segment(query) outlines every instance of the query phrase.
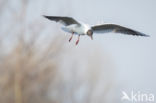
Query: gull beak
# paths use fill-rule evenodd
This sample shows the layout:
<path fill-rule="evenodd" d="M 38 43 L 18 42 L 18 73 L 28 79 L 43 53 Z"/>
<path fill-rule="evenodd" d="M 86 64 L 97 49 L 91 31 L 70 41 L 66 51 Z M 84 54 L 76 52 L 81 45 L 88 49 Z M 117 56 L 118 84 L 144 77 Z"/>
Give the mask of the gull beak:
<path fill-rule="evenodd" d="M 90 38 L 91 36 L 91 40 L 93 40 L 93 36 L 91 34 Z"/>

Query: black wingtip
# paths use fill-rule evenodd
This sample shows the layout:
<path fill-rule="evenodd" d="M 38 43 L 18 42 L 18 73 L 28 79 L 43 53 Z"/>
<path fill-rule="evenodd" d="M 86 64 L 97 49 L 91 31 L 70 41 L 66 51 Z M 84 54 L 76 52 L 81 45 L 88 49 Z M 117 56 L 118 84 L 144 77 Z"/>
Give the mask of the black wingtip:
<path fill-rule="evenodd" d="M 150 35 L 145 35 L 145 37 L 150 37 Z"/>
<path fill-rule="evenodd" d="M 139 36 L 150 37 L 150 35 L 146 35 L 146 34 L 140 32 L 136 32 L 136 35 Z"/>
<path fill-rule="evenodd" d="M 48 18 L 50 16 L 42 15 L 43 17 Z"/>
<path fill-rule="evenodd" d="M 41 16 L 45 17 L 47 16 L 43 15 Z"/>
<path fill-rule="evenodd" d="M 41 15 L 47 19 L 51 20 L 51 16 Z"/>
<path fill-rule="evenodd" d="M 139 36 L 150 37 L 150 35 L 149 35 L 143 34 Z"/>

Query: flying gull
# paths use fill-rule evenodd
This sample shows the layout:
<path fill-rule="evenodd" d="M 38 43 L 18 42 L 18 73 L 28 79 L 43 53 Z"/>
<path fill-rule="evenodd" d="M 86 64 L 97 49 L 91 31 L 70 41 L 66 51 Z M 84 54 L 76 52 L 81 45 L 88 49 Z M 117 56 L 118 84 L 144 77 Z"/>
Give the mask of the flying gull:
<path fill-rule="evenodd" d="M 81 34 L 82 35 L 88 35 L 93 41 L 93 33 L 102 33 L 100 34 L 105 33 L 112 32 L 116 33 L 120 33 L 129 35 L 142 36 L 148 37 L 150 35 L 147 35 L 143 33 L 139 32 L 129 28 L 114 24 L 108 24 L 98 25 L 90 26 L 87 24 L 80 22 L 77 21 L 71 17 L 67 17 L 55 16 L 43 16 L 46 18 L 50 20 L 58 22 L 64 25 L 64 27 L 62 27 L 63 30 L 67 32 L 72 33 L 71 37 L 69 39 L 69 43 L 72 39 L 74 34 L 78 35 L 78 38 L 76 42 L 76 46 L 79 42 Z"/>

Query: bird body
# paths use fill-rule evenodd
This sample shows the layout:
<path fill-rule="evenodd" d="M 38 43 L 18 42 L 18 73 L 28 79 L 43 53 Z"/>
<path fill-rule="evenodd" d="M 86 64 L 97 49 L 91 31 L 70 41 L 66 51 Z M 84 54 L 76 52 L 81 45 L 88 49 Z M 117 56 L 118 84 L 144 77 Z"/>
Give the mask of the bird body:
<path fill-rule="evenodd" d="M 63 27 L 63 30 L 68 32 L 73 33 L 73 32 L 78 35 L 87 35 L 87 31 L 92 28 L 88 25 L 83 23 L 79 24 L 81 25 L 74 24 L 67 26 Z"/>
<path fill-rule="evenodd" d="M 92 40 L 93 38 L 93 33 L 97 33 L 101 34 L 111 32 L 125 34 L 129 35 L 142 36 L 146 36 L 146 37 L 150 36 L 143 33 L 139 32 L 129 28 L 114 24 L 107 24 L 99 25 L 91 26 L 82 22 L 79 22 L 74 19 L 70 17 L 66 17 L 54 16 L 43 16 L 46 18 L 50 20 L 58 22 L 64 25 L 64 27 L 62 27 L 63 30 L 67 32 L 72 33 L 72 35 L 69 40 L 69 42 L 70 42 L 74 34 L 77 34 L 78 36 L 78 40 L 76 41 L 76 45 L 77 45 L 79 41 L 80 35 L 87 35 L 91 37 Z"/>

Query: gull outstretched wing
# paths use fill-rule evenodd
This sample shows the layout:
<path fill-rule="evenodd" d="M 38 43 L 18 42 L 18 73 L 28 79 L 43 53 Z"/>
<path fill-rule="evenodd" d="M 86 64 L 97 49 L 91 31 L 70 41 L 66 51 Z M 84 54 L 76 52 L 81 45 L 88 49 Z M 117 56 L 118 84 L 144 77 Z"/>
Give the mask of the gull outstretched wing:
<path fill-rule="evenodd" d="M 149 37 L 147 36 L 150 36 L 143 33 L 133 30 L 129 28 L 114 24 L 103 24 L 105 25 L 100 25 L 92 26 L 92 28 L 93 32 L 98 33 L 106 33 L 110 32 L 119 33 L 130 35 L 143 36 Z"/>
<path fill-rule="evenodd" d="M 71 17 L 67 17 L 55 16 L 43 16 L 46 18 L 50 20 L 58 22 L 66 26 L 74 24 L 78 24 L 79 26 L 79 24 L 76 20 Z"/>

